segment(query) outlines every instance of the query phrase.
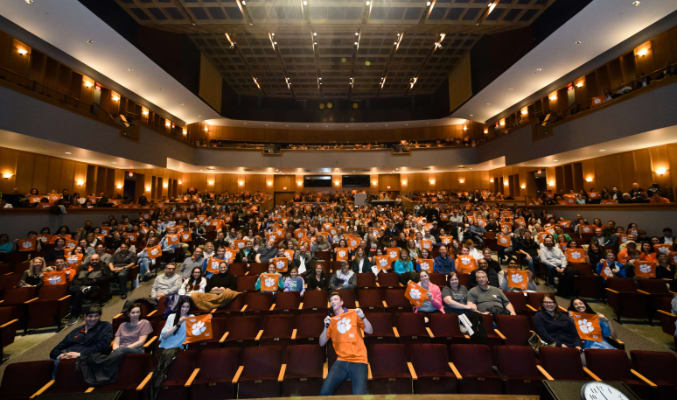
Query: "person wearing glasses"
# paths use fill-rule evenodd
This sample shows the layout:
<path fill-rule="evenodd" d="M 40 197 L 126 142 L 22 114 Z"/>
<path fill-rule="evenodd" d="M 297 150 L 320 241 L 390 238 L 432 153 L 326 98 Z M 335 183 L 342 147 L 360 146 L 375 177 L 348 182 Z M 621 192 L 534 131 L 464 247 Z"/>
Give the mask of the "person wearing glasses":
<path fill-rule="evenodd" d="M 574 347 L 581 350 L 581 342 L 572 320 L 566 312 L 560 311 L 553 296 L 546 295 L 543 299 L 541 309 L 533 316 L 533 325 L 536 332 L 547 345 L 559 347 Z"/>

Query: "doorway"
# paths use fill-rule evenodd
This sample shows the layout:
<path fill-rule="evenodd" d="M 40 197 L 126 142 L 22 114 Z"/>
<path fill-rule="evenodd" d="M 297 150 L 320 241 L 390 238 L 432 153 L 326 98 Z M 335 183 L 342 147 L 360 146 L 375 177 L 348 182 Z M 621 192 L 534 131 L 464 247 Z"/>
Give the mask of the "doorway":
<path fill-rule="evenodd" d="M 544 169 L 538 169 L 540 170 L 533 171 L 531 172 L 537 193 L 544 193 L 547 189 L 547 185 L 546 174 Z"/>

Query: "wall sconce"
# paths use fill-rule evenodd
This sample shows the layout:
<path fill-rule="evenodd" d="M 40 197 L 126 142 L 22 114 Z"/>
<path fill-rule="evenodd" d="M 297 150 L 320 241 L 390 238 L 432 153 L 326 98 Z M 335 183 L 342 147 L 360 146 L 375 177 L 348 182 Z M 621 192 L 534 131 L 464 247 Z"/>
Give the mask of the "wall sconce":
<path fill-rule="evenodd" d="M 429 178 L 429 183 L 432 187 L 433 186 L 436 184 L 436 179 L 434 178 Z"/>
<path fill-rule="evenodd" d="M 339 185 L 340 187 L 340 181 L 338 180 L 334 180 L 334 186 L 338 187 Z"/>
<path fill-rule="evenodd" d="M 460 184 L 464 184 L 465 182 L 465 178 L 461 177 L 463 178 L 459 178 L 458 181 Z"/>
<path fill-rule="evenodd" d="M 142 107 L 142 115 L 146 117 L 149 116 L 149 109 L 145 107 Z"/>
<path fill-rule="evenodd" d="M 468 129 L 467 125 L 464 124 L 463 126 L 463 130 L 465 133 Z"/>
<path fill-rule="evenodd" d="M 585 82 L 585 78 L 583 77 L 575 81 L 575 87 L 580 88 L 582 88 L 584 86 Z"/>
<path fill-rule="evenodd" d="M 403 186 L 407 186 L 408 182 L 408 180 L 406 179 L 402 179 L 401 181 L 401 185 Z"/>
<path fill-rule="evenodd" d="M 649 54 L 649 53 L 651 49 L 651 42 L 649 41 L 635 48 L 634 52 L 637 57 L 643 57 Z"/>
<path fill-rule="evenodd" d="M 488 135 L 489 129 L 488 127 L 485 127 L 483 133 L 484 131 L 485 136 L 487 133 Z"/>
<path fill-rule="evenodd" d="M 303 181 L 301 180 L 297 180 L 296 183 L 297 187 L 302 187 L 303 185 Z"/>
<path fill-rule="evenodd" d="M 503 183 L 504 186 L 507 187 L 509 186 L 509 182 L 508 180 L 504 180 Z"/>
<path fill-rule="evenodd" d="M 522 189 L 526 189 L 526 183 L 525 185 L 524 183 L 520 185 L 521 190 Z"/>
<path fill-rule="evenodd" d="M 82 186 L 83 186 L 85 182 L 84 181 L 83 179 L 77 179 L 76 181 L 76 185 L 81 187 Z"/>
<path fill-rule="evenodd" d="M 182 183 L 182 180 L 178 180 L 177 184 L 178 183 L 180 185 L 182 185 L 183 181 Z"/>
<path fill-rule="evenodd" d="M 520 113 L 523 117 L 527 116 L 528 114 L 528 107 L 524 106 L 526 107 L 521 108 Z"/>
<path fill-rule="evenodd" d="M 490 183 L 494 183 L 494 178 L 490 178 L 489 181 Z"/>
<path fill-rule="evenodd" d="M 214 185 L 214 181 L 213 179 L 209 179 L 211 180 L 207 180 L 209 181 L 207 182 L 209 186 L 213 186 Z"/>
<path fill-rule="evenodd" d="M 120 99 L 120 95 L 115 92 L 111 92 L 111 100 L 114 102 L 118 102 Z"/>
<path fill-rule="evenodd" d="M 244 187 L 245 183 L 245 181 L 243 180 L 238 180 L 238 186 L 240 187 Z"/>
<path fill-rule="evenodd" d="M 388 184 L 387 189 L 390 190 L 391 188 L 390 184 L 389 186 Z"/>
<path fill-rule="evenodd" d="M 182 132 L 183 136 L 187 136 L 188 131 L 187 127 L 183 127 L 182 130 Z"/>
<path fill-rule="evenodd" d="M 163 183 L 163 188 L 166 188 L 164 189 L 168 188 L 168 183 L 166 182 Z"/>
<path fill-rule="evenodd" d="M 17 49 L 17 53 L 22 56 L 24 56 L 28 55 L 28 50 L 26 48 L 22 47 L 18 47 Z"/>
<path fill-rule="evenodd" d="M 205 125 L 203 129 L 205 133 L 208 133 L 209 132 L 209 128 L 208 125 Z"/>
<path fill-rule="evenodd" d="M 506 118 L 503 118 L 499 120 L 499 124 L 501 128 L 504 128 L 506 124 L 505 119 Z"/>
<path fill-rule="evenodd" d="M 165 126 L 166 128 L 170 128 L 171 126 L 171 121 L 167 119 L 165 121 Z"/>
<path fill-rule="evenodd" d="M 377 180 L 372 180 L 371 183 L 372 186 L 377 186 L 378 182 Z"/>
<path fill-rule="evenodd" d="M 549 182 L 548 180 L 548 185 L 549 187 L 553 187 L 555 186 L 555 182 L 554 180 L 550 180 Z"/>
<path fill-rule="evenodd" d="M 589 175 L 591 176 L 587 176 L 585 179 L 586 182 L 592 182 L 593 180 L 593 176 Z"/>
<path fill-rule="evenodd" d="M 5 171 L 4 173 L 3 171 L 2 177 L 5 179 L 9 179 L 14 175 L 13 173 L 9 171 Z"/>
<path fill-rule="evenodd" d="M 287 186 L 285 186 L 281 189 L 286 190 L 287 190 Z"/>
<path fill-rule="evenodd" d="M 551 101 L 556 101 L 558 99 L 557 92 L 551 92 L 553 93 L 549 94 L 548 99 Z"/>
<path fill-rule="evenodd" d="M 273 181 L 270 180 L 266 182 L 266 184 L 268 187 L 272 187 L 273 185 Z"/>
<path fill-rule="evenodd" d="M 145 191 L 147 192 L 151 192 L 151 187 L 150 185 L 146 185 L 145 187 Z"/>
<path fill-rule="evenodd" d="M 83 76 L 83 85 L 87 88 L 89 89 L 93 87 L 95 83 L 94 82 L 93 80 L 85 76 Z"/>
<path fill-rule="evenodd" d="M 121 183 L 117 183 L 116 186 L 117 189 L 121 189 L 123 188 L 123 184 Z"/>
<path fill-rule="evenodd" d="M 661 176 L 666 174 L 667 170 L 665 167 L 658 167 L 660 168 L 656 168 L 655 173 L 660 176 Z"/>

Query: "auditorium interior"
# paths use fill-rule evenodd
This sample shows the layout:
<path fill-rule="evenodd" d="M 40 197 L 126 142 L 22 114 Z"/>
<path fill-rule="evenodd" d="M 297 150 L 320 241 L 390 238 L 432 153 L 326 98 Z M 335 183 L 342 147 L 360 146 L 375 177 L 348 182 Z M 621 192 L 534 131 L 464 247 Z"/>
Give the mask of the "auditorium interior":
<path fill-rule="evenodd" d="M 367 349 L 366 399 L 677 399 L 677 141 L 677 1 L 667 0 L 1 0 L 0 9 L 0 395 L 3 399 L 215 399 L 297 397 L 321 399 L 340 364 L 365 365 L 346 361 L 346 345 Z M 347 399 L 359 385 L 354 376 L 331 391 Z M 334 326 L 335 311 L 355 315 L 357 326 Z"/>

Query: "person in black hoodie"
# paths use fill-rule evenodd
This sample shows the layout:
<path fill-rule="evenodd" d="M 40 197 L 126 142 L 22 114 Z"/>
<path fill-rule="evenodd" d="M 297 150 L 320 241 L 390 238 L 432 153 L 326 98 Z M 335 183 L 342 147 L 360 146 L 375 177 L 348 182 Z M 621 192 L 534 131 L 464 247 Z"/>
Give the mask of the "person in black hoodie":
<path fill-rule="evenodd" d="M 487 259 L 484 258 L 477 261 L 478 269 L 472 271 L 469 276 L 468 281 L 468 287 L 471 288 L 477 286 L 476 273 L 478 270 L 482 270 L 486 272 L 489 283 L 490 286 L 500 287 L 498 273 L 492 268 L 490 268 Z"/>
<path fill-rule="evenodd" d="M 329 286 L 329 278 L 325 272 L 324 272 L 321 264 L 316 264 L 314 270 L 308 272 L 305 277 L 305 282 L 306 280 L 308 290 L 328 290 Z"/>
<path fill-rule="evenodd" d="M 71 359 L 98 353 L 107 353 L 110 349 L 110 344 L 113 339 L 113 332 L 111 324 L 100 320 L 101 316 L 101 309 L 98 307 L 92 307 L 87 311 L 85 319 L 85 324 L 76 328 L 72 331 L 55 347 L 50 351 L 50 358 L 54 360 Z"/>
<path fill-rule="evenodd" d="M 210 293 L 214 289 L 218 289 L 222 290 L 227 289 L 236 290 L 236 277 L 229 272 L 229 265 L 225 262 L 221 262 L 219 265 L 219 273 L 210 277 L 207 282 L 205 293 Z"/>
<path fill-rule="evenodd" d="M 553 345 L 559 347 L 572 347 L 581 348 L 581 342 L 577 331 L 572 320 L 566 312 L 561 312 L 558 307 L 554 296 L 545 295 L 543 299 L 541 310 L 536 313 L 533 318 L 533 323 L 534 329 L 541 339 L 549 345 Z"/>

